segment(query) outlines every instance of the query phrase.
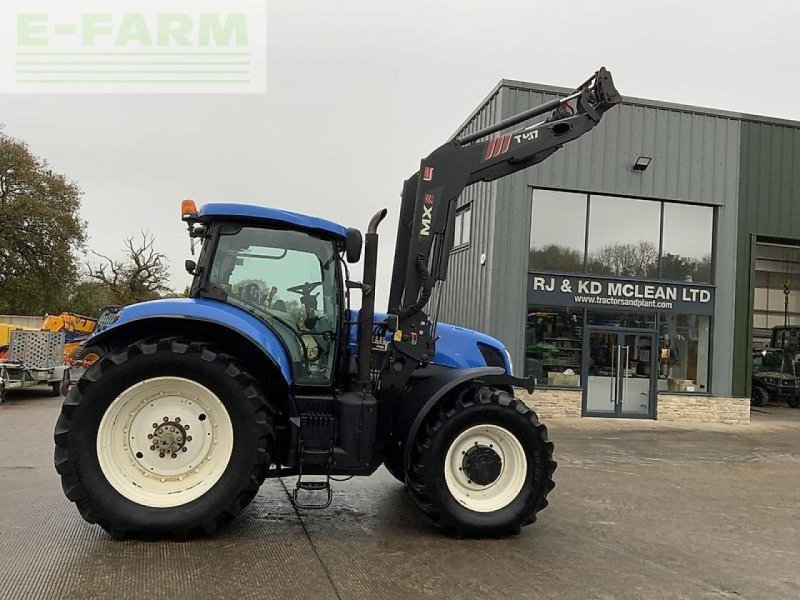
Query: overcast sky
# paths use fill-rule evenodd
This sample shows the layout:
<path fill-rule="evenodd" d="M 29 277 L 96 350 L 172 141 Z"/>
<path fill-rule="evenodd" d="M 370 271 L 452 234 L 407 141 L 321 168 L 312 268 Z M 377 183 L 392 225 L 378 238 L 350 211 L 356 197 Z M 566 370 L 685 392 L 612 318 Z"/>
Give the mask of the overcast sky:
<path fill-rule="evenodd" d="M 249 202 L 314 214 L 364 229 L 371 214 L 384 206 L 390 209 L 382 236 L 379 299 L 387 296 L 400 191 L 403 180 L 415 171 L 421 158 L 443 142 L 502 77 L 570 87 L 582 82 L 601 64 L 611 69 L 621 94 L 800 120 L 800 80 L 796 75 L 800 57 L 797 28 L 800 19 L 800 1 L 679 1 L 543 2 L 536 0 L 339 0 L 268 0 L 268 94 L 175 96 L 153 95 L 0 96 L 0 118 L 8 134 L 28 141 L 33 151 L 80 184 L 85 193 L 82 214 L 89 224 L 90 247 L 104 253 L 117 255 L 123 238 L 145 228 L 156 234 L 158 247 L 170 257 L 174 287 L 181 289 L 189 280 L 182 267 L 189 245 L 178 215 L 180 200 Z"/>

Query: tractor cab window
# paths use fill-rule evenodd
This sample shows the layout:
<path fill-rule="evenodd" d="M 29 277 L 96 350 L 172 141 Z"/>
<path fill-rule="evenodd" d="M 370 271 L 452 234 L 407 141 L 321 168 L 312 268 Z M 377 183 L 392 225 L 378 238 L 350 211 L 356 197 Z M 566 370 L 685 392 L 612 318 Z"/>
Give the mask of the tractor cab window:
<path fill-rule="evenodd" d="M 336 251 L 333 243 L 302 232 L 243 227 L 239 231 L 229 234 L 220 234 L 208 280 L 227 294 L 227 302 L 248 311 L 269 324 L 282 339 L 291 356 L 296 382 L 306 384 L 325 384 L 330 382 L 333 367 L 339 317 L 339 287 L 337 283 Z"/>

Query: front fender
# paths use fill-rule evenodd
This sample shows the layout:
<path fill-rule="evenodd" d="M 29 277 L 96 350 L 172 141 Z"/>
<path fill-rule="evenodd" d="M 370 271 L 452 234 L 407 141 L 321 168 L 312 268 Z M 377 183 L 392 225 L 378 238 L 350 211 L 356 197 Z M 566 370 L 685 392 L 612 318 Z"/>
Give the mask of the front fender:
<path fill-rule="evenodd" d="M 291 385 L 293 380 L 291 363 L 288 352 L 277 334 L 267 325 L 249 313 L 237 307 L 215 300 L 195 298 L 182 298 L 159 300 L 132 305 L 123 309 L 114 323 L 86 341 L 86 345 L 99 344 L 120 334 L 157 319 L 171 319 L 180 320 L 183 325 L 192 321 L 196 322 L 196 326 L 201 332 L 204 323 L 217 325 L 246 338 L 255 346 L 275 365 L 282 375 L 287 385 Z"/>
<path fill-rule="evenodd" d="M 460 385 L 473 381 L 478 381 L 501 388 L 511 389 L 514 385 L 532 389 L 532 381 L 517 379 L 507 375 L 504 369 L 499 367 L 479 367 L 467 369 L 457 369 L 441 368 L 435 369 L 431 375 L 422 377 L 416 382 L 412 381 L 408 390 L 403 396 L 393 430 L 394 443 L 398 445 L 392 451 L 402 450 L 402 464 L 405 471 L 409 468 L 411 448 L 423 423 L 431 412 L 448 393 Z"/>

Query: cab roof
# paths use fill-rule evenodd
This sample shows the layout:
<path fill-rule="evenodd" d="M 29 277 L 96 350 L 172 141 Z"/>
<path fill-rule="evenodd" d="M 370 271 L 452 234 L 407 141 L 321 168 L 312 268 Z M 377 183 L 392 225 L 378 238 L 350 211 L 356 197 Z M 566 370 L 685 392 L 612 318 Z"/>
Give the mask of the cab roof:
<path fill-rule="evenodd" d="M 285 224 L 291 228 L 327 233 L 340 238 L 346 238 L 347 228 L 325 219 L 300 214 L 284 210 L 255 205 L 230 203 L 210 203 L 200 207 L 198 214 L 199 219 L 237 218 Z"/>

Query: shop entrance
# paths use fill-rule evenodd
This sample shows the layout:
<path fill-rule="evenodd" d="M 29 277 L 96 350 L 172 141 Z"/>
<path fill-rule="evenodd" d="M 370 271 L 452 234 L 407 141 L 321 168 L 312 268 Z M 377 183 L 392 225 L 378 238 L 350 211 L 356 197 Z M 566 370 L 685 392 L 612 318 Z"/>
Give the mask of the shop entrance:
<path fill-rule="evenodd" d="M 656 359 L 656 334 L 653 330 L 620 328 L 602 328 L 588 327 L 584 340 L 582 379 L 585 383 L 583 397 L 583 416 L 639 418 L 654 418 L 655 410 L 657 364 Z"/>

